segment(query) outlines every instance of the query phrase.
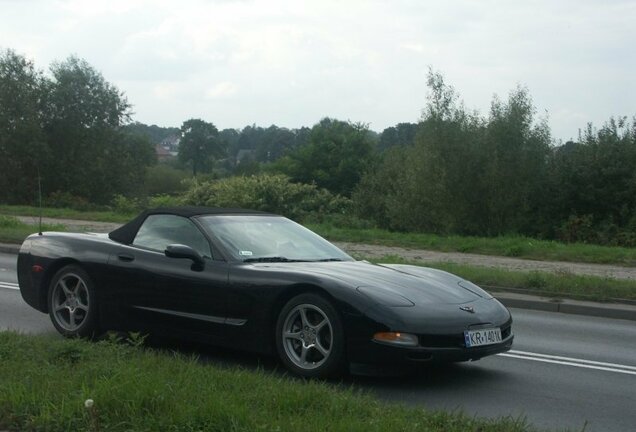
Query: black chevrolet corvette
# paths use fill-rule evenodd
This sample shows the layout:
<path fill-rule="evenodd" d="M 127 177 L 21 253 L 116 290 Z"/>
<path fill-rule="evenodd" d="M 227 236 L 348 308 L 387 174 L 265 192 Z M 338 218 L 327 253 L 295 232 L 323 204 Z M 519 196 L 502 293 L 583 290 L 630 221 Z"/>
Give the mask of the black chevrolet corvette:
<path fill-rule="evenodd" d="M 33 233 L 23 242 L 18 259 L 18 278 L 23 299 L 35 309 L 49 314 L 56 329 L 65 336 L 91 336 L 106 330 L 133 330 L 155 332 L 231 347 L 278 355 L 288 369 L 305 377 L 334 375 L 348 365 L 352 371 L 365 372 L 437 361 L 467 361 L 509 350 L 513 342 L 511 313 L 495 299 L 469 281 L 440 270 L 406 265 L 377 265 L 354 259 L 309 230 L 281 216 L 249 210 L 186 207 L 148 210 L 110 234 Z"/>

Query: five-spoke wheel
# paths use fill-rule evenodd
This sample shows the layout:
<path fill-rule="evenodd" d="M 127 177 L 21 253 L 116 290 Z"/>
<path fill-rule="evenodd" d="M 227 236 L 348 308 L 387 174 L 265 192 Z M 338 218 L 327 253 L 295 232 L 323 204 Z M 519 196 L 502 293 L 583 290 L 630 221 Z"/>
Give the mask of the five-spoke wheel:
<path fill-rule="evenodd" d="M 291 299 L 283 308 L 278 318 L 276 339 L 279 356 L 289 369 L 302 376 L 311 377 L 326 376 L 336 372 L 342 366 L 344 354 L 344 337 L 341 321 L 335 309 L 324 297 L 313 293 L 305 293 Z"/>
<path fill-rule="evenodd" d="M 48 301 L 49 314 L 54 325 L 59 332 L 66 336 L 92 336 L 96 329 L 96 302 L 93 284 L 89 276 L 80 266 L 70 265 L 59 270 L 53 278 L 50 285 Z"/>

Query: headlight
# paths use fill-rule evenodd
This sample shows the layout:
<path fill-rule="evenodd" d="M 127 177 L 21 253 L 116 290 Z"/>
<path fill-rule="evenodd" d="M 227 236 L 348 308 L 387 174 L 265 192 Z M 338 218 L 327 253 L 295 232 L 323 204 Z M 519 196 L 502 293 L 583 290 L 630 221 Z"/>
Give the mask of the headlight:
<path fill-rule="evenodd" d="M 377 342 L 393 345 L 404 346 L 418 346 L 418 337 L 412 334 L 397 332 L 380 332 L 373 335 L 373 340 Z"/>

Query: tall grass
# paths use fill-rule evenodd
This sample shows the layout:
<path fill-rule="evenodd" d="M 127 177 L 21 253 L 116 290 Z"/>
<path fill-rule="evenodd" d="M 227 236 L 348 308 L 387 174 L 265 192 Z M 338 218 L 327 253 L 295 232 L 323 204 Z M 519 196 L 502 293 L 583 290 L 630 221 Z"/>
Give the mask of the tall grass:
<path fill-rule="evenodd" d="M 23 223 L 14 217 L 0 215 L 0 242 L 5 243 L 21 243 L 29 235 L 39 230 L 39 225 L 32 225 Z M 42 224 L 42 231 L 65 231 L 64 225 L 58 224 Z"/>

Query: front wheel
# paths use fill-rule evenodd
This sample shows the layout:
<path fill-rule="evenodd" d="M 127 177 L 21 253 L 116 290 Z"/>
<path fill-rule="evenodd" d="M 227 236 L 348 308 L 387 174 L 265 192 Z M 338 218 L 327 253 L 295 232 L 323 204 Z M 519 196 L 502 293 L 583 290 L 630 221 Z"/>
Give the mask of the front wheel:
<path fill-rule="evenodd" d="M 63 335 L 67 337 L 91 337 L 97 332 L 97 302 L 94 285 L 88 274 L 79 265 L 68 265 L 59 270 L 52 279 L 49 290 L 48 301 L 48 308 L 50 317 L 55 328 Z"/>
<path fill-rule="evenodd" d="M 298 375 L 309 378 L 330 376 L 340 372 L 344 363 L 344 332 L 341 320 L 337 312 L 330 302 L 320 295 L 312 293 L 305 293 L 292 298 L 282 309 L 277 320 L 276 333 L 276 343 L 279 356 L 287 368 Z"/>

